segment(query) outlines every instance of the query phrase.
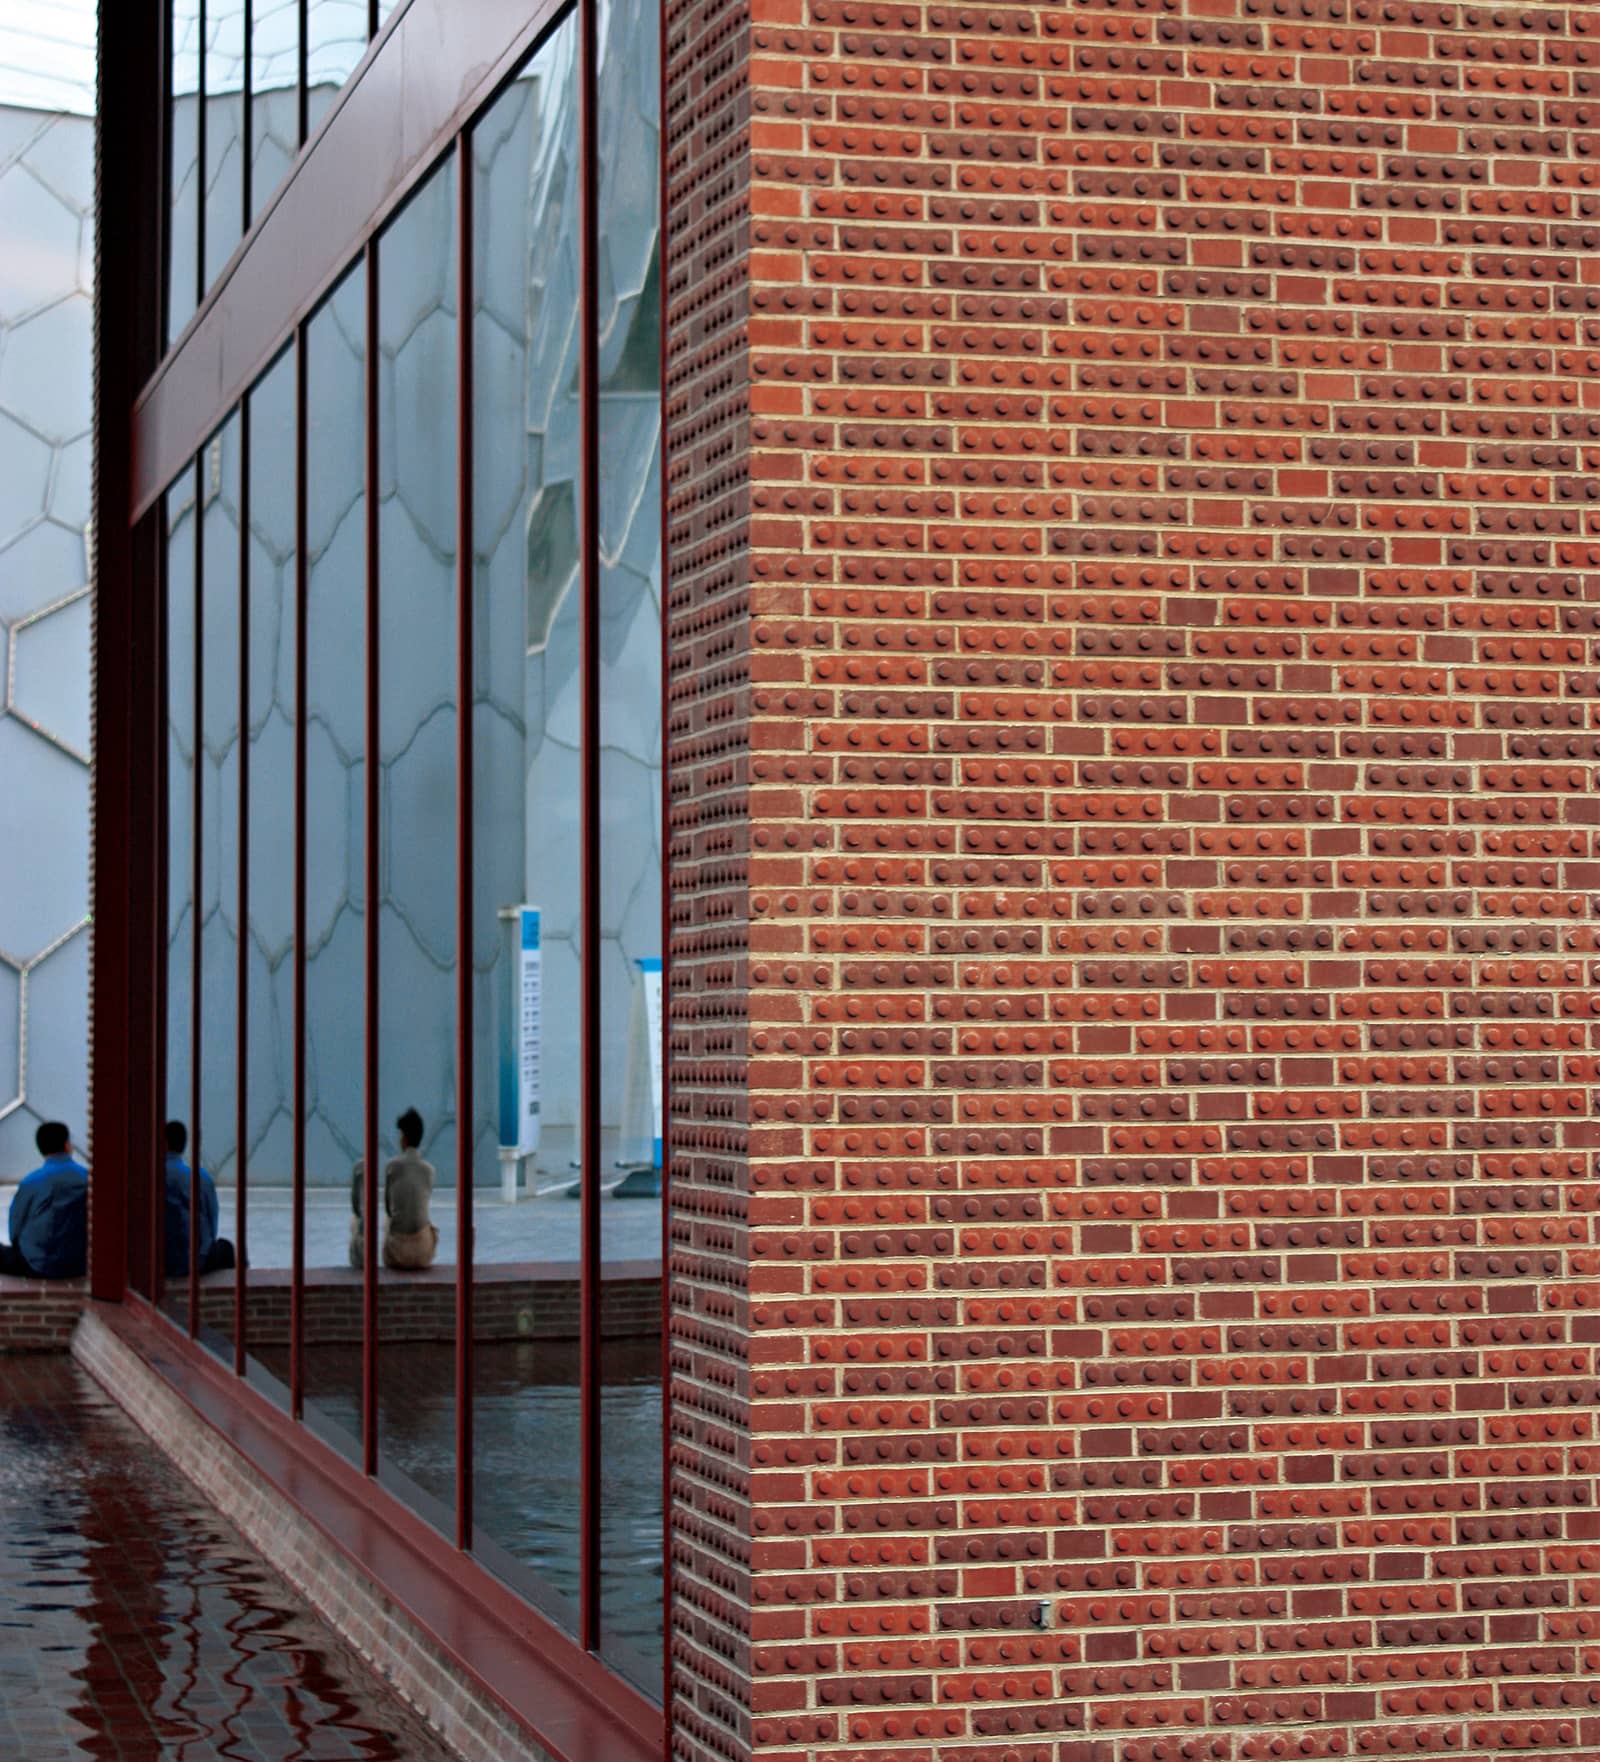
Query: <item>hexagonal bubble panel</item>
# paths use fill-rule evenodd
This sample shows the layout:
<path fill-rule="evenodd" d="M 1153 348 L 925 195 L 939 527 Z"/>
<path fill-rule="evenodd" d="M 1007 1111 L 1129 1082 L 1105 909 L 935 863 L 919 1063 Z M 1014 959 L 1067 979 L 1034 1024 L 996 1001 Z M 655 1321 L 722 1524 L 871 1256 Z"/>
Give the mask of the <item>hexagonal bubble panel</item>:
<path fill-rule="evenodd" d="M 87 220 L 92 217 L 94 194 L 94 132 L 92 120 L 87 116 L 62 115 L 56 118 L 27 147 L 22 159 L 38 179 L 59 198 L 68 211 Z"/>
<path fill-rule="evenodd" d="M 86 594 L 14 630 L 14 669 L 11 706 L 16 713 L 87 759 L 89 748 L 90 598 Z"/>
<path fill-rule="evenodd" d="M 394 1117 L 408 1105 L 421 1110 L 431 1135 L 454 1107 L 454 973 L 440 968 L 418 944 L 392 909 L 384 909 L 380 927 L 381 994 L 407 1000 L 405 1009 L 387 1018 L 380 1045 L 381 1128 L 386 1134 Z"/>
<path fill-rule="evenodd" d="M 56 467 L 49 489 L 48 511 L 53 519 L 69 528 L 86 528 L 91 517 L 91 478 L 93 458 L 92 435 L 84 435 L 57 450 Z"/>
<path fill-rule="evenodd" d="M 0 405 L 36 432 L 59 444 L 87 432 L 91 423 L 92 303 L 86 295 L 75 294 L 19 323 L 8 333 L 0 360 Z"/>
<path fill-rule="evenodd" d="M 71 531 L 47 519 L 29 528 L 12 544 L 0 550 L 0 622 L 11 623 L 58 600 L 87 583 L 87 554 L 82 531 Z"/>
<path fill-rule="evenodd" d="M 250 748 L 250 787 L 251 835 L 249 843 L 251 932 L 266 958 L 276 960 L 293 947 L 293 821 L 294 736 L 292 724 L 280 713 L 275 712 L 252 740 Z"/>
<path fill-rule="evenodd" d="M 27 852 L 26 862 L 12 862 L 0 891 L 0 949 L 23 960 L 33 957 L 87 915 L 88 839 L 88 769 L 41 740 L 13 718 L 0 719 L 0 776 L 5 779 L 4 807 L 0 814 L 0 847 Z"/>
<path fill-rule="evenodd" d="M 67 1123 L 76 1141 L 87 1135 L 88 1081 L 88 975 L 89 935 L 86 926 L 30 971 L 28 978 L 27 1086 L 30 1105 L 47 1118 L 59 1118 Z"/>
<path fill-rule="evenodd" d="M 77 290 L 79 283 L 80 218 L 20 162 L 0 173 L 0 237 L 6 240 L 5 274 L 0 279 L 0 322 L 13 323 Z M 59 355 L 51 364 L 57 374 L 72 370 L 76 357 Z M 80 361 L 86 376 L 89 358 L 86 352 Z"/>
<path fill-rule="evenodd" d="M 19 971 L 8 963 L 0 962 L 0 1109 L 21 1096 L 21 1030 L 20 1026 L 21 978 Z"/>
<path fill-rule="evenodd" d="M 437 309 L 421 320 L 394 358 L 386 400 L 393 434 L 393 456 L 398 496 L 439 555 L 452 555 L 454 550 L 456 485 L 453 472 L 439 469 L 439 432 L 441 423 L 453 421 L 456 323 L 453 312 Z"/>
<path fill-rule="evenodd" d="M 23 1106 L 0 1118 L 0 1175 L 8 1182 L 19 1180 L 21 1176 L 38 1165 L 39 1161 L 34 1135 L 42 1120 L 31 1108 Z M 0 1207 L 0 1237 L 9 1238 L 5 1209 Z"/>
<path fill-rule="evenodd" d="M 323 725 L 314 721 L 307 726 L 306 780 L 307 796 L 306 930 L 308 950 L 314 950 L 331 932 L 340 910 L 348 901 L 352 840 L 359 842 L 362 820 L 350 817 L 361 808 L 353 787 L 353 770 L 344 763 Z M 354 774 L 365 775 L 363 767 Z"/>
<path fill-rule="evenodd" d="M 0 547 L 8 544 L 45 513 L 53 452 L 49 444 L 0 411 Z"/>
<path fill-rule="evenodd" d="M 530 652 L 546 648 L 563 599 L 576 576 L 578 557 L 574 485 L 566 480 L 544 485 L 530 513 L 526 548 L 528 593 L 527 645 Z"/>
<path fill-rule="evenodd" d="M 381 798 L 384 895 L 389 914 L 397 910 L 425 952 L 444 967 L 453 962 L 455 939 L 455 898 L 454 863 L 456 718 L 453 709 L 440 709 L 430 716 L 403 751 L 384 766 Z"/>

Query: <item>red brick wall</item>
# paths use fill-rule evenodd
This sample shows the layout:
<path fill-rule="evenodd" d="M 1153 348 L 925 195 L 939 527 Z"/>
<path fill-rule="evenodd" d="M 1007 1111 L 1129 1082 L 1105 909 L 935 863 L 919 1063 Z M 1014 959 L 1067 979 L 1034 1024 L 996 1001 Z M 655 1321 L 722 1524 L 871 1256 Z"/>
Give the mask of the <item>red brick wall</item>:
<path fill-rule="evenodd" d="M 1217 0 L 1039 9 L 829 0 L 683 0 L 669 10 L 675 1153 L 678 1755 L 869 1762 L 1144 1762 L 1379 1754 L 1600 1756 L 1600 1520 L 1596 1514 L 1596 781 L 1600 718 L 1600 6 Z"/>

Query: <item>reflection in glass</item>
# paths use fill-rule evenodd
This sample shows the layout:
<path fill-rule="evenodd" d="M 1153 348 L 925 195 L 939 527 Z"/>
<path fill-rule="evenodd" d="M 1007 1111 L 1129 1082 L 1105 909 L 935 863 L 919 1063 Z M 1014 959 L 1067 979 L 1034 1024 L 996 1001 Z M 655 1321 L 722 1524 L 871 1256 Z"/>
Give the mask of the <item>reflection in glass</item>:
<path fill-rule="evenodd" d="M 481 1375 L 474 1406 L 476 1543 L 487 1564 L 512 1576 L 530 1565 L 566 1602 L 518 1582 L 572 1629 L 577 1595 L 580 1468 L 578 1425 L 537 1421 L 575 1329 L 580 1207 L 571 1199 L 580 1097 L 580 671 L 578 510 L 580 481 L 578 115 L 575 20 L 570 14 L 474 129 L 474 539 L 473 1162 L 478 1193 L 475 1283 L 521 1285 L 529 1318 L 570 1308 L 571 1320 L 546 1326 L 565 1341 L 528 1338 L 494 1387 Z M 522 1424 L 539 1430 L 542 1479 L 513 1523 L 502 1484 L 511 1467 L 490 1440 L 514 1453 Z M 542 987 L 525 1031 L 524 977 Z M 518 1386 L 527 1405 L 519 1423 L 509 1390 Z"/>
<path fill-rule="evenodd" d="M 171 40 L 169 70 L 169 138 L 167 327 L 166 340 L 168 344 L 180 334 L 194 312 L 197 300 L 201 176 L 198 161 L 201 63 L 200 0 L 171 0 Z"/>
<path fill-rule="evenodd" d="M 662 768 L 661 527 L 658 249 L 658 7 L 649 0 L 608 0 L 599 15 L 599 487 L 600 921 L 602 1189 L 601 1224 L 601 1519 L 600 1603 L 602 1655 L 648 1693 L 660 1696 L 662 1674 L 662 1429 L 659 1284 L 661 1261 Z"/>
<path fill-rule="evenodd" d="M 455 417 L 457 355 L 453 162 L 446 160 L 418 191 L 380 239 L 378 324 L 379 500 L 379 1131 L 383 1158 L 379 1194 L 382 1346 L 378 1375 L 380 1445 L 388 1463 L 447 1508 L 454 1504 L 454 1401 L 448 1379 L 431 1378 L 426 1402 L 411 1373 L 417 1346 L 452 1340 L 455 1213 L 456 680 L 455 601 L 456 524 Z M 430 1300 L 406 1293 L 408 1281 L 424 1281 Z"/>
<path fill-rule="evenodd" d="M 349 1194 L 353 1167 L 362 1155 L 364 1125 L 365 870 L 366 644 L 365 553 L 365 270 L 358 263 L 310 322 L 307 338 L 306 870 L 305 1025 L 306 1306 L 305 1385 L 308 1413 L 325 1391 L 360 1423 L 360 1386 L 351 1394 L 319 1347 L 360 1337 L 359 1275 L 351 1267 Z M 341 1303 L 321 1294 L 341 1285 L 348 1294 Z"/>
<path fill-rule="evenodd" d="M 309 0 L 306 7 L 308 114 L 308 128 L 313 131 L 331 106 L 336 95 L 364 55 L 367 45 L 367 0 Z"/>
<path fill-rule="evenodd" d="M 252 1286 L 285 1297 L 292 1257 L 294 957 L 295 501 L 295 376 L 292 350 L 260 380 L 250 396 L 250 517 L 248 623 L 248 876 L 246 1139 L 241 1162 L 248 1176 L 248 1242 Z M 286 1377 L 287 1301 L 260 1304 L 250 1319 L 250 1349 Z"/>
<path fill-rule="evenodd" d="M 200 1115 L 191 1124 L 188 1109 L 168 1116 L 189 1122 L 191 1141 L 187 1162 L 201 1171 L 201 1252 L 204 1256 L 213 1216 L 206 1176 L 215 1184 L 217 1233 L 223 1242 L 237 1242 L 236 1197 L 240 720 L 240 417 L 235 413 L 202 452 L 202 709 L 199 780 L 201 793 L 199 934 L 200 938 Z M 232 1340 L 234 1324 L 231 1275 L 219 1271 L 207 1284 L 202 1303 L 202 1325 Z M 228 1258 L 222 1249 L 214 1249 L 201 1271 Z"/>
<path fill-rule="evenodd" d="M 265 209 L 298 151 L 299 0 L 255 0 L 251 16 L 250 60 L 251 70 L 251 208 L 247 224 Z"/>
<path fill-rule="evenodd" d="M 166 493 L 166 882 L 167 918 L 165 1068 L 166 1117 L 188 1120 L 193 1103 L 194 820 L 196 774 L 196 720 L 195 623 L 197 607 L 195 473 L 187 469 Z M 186 1318 L 186 1300 L 175 1286 L 166 1292 L 165 1305 L 180 1321 Z M 165 1164 L 165 1144 L 157 1144 L 157 1167 Z M 155 1230 L 158 1243 L 164 1242 L 164 1218 Z"/>
<path fill-rule="evenodd" d="M 205 257 L 202 287 L 209 288 L 236 248 L 243 232 L 245 20 L 245 0 L 205 0 Z"/>

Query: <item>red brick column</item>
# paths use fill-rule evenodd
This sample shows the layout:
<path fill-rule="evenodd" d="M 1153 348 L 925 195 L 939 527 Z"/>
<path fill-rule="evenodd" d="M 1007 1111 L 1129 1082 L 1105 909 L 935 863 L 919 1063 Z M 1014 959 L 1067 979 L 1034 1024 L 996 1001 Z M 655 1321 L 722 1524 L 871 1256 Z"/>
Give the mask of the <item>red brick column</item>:
<path fill-rule="evenodd" d="M 676 1157 L 678 1755 L 694 1762 L 1232 1762 L 1281 1756 L 1600 1754 L 1595 1130 L 1600 634 L 1600 7 L 1228 0 L 1035 7 L 690 0 L 669 17 Z"/>

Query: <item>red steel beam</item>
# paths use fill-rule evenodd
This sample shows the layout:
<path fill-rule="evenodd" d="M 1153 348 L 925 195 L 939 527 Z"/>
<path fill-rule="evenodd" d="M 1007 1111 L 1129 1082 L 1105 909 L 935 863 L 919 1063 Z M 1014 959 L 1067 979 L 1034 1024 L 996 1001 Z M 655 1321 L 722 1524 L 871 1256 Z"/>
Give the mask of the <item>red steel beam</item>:
<path fill-rule="evenodd" d="M 135 407 L 132 503 L 135 516 L 146 511 L 391 214 L 559 15 L 564 0 L 473 0 L 413 0 L 390 19 L 332 105 L 291 173 L 249 230 L 189 324 L 140 394 Z"/>

